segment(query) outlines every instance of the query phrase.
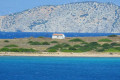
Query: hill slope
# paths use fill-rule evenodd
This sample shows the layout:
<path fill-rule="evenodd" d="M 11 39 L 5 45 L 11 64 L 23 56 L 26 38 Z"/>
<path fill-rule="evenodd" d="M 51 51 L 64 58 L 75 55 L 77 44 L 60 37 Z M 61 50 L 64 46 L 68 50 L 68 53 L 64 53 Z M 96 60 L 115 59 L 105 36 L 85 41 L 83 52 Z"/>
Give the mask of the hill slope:
<path fill-rule="evenodd" d="M 15 32 L 19 31 L 26 32 L 71 32 L 90 33 L 120 33 L 120 7 L 116 5 L 112 4 L 105 3 L 91 2 L 85 2 L 81 3 L 75 3 L 62 5 L 54 6 L 46 6 L 38 7 L 24 11 L 22 12 L 0 17 L 0 31 L 11 32 Z"/>

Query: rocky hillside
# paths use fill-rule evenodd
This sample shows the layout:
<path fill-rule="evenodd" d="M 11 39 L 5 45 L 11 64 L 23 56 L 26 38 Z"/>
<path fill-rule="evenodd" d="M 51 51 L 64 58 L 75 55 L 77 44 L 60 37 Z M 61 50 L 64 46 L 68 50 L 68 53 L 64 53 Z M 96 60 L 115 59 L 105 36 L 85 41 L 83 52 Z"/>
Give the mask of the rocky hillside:
<path fill-rule="evenodd" d="M 46 6 L 38 7 L 21 12 L 0 17 L 0 31 L 9 32 L 15 32 L 19 31 L 24 32 L 71 32 L 90 33 L 120 33 L 120 7 L 116 5 L 109 3 L 88 2 L 87 2 L 84 2 L 80 3 L 74 3 L 61 5 L 55 6 Z"/>

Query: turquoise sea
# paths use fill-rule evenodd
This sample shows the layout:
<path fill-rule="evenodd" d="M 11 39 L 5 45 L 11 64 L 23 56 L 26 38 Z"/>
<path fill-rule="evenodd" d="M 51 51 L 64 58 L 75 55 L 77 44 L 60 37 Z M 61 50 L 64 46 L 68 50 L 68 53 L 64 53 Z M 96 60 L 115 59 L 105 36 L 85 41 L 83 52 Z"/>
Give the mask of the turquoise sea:
<path fill-rule="evenodd" d="M 120 80 L 120 58 L 91 58 L 67 57 L 15 57 L 4 56 L 0 57 L 0 80 Z"/>

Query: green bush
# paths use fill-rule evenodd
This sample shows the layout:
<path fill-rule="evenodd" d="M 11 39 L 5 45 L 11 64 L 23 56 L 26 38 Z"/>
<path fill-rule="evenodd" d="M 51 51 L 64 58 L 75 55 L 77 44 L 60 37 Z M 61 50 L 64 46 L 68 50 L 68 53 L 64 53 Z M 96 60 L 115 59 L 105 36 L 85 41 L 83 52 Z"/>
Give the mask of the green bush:
<path fill-rule="evenodd" d="M 85 52 L 93 50 L 95 50 L 99 47 L 101 47 L 101 45 L 96 42 L 90 42 L 92 43 L 88 43 L 83 46 L 78 45 L 70 46 L 70 45 L 66 43 L 58 44 L 52 47 L 48 48 L 48 50 L 53 49 L 59 50 L 60 48 L 60 51 L 65 52 Z"/>
<path fill-rule="evenodd" d="M 57 50 L 55 49 L 49 49 L 48 52 L 57 52 Z"/>
<path fill-rule="evenodd" d="M 61 43 L 62 47 L 70 47 L 70 45 L 66 43 L 62 43 L 62 45 Z"/>
<path fill-rule="evenodd" d="M 50 45 L 50 43 L 46 42 L 42 42 L 42 43 L 35 41 L 36 42 L 31 41 L 27 42 L 31 45 Z"/>
<path fill-rule="evenodd" d="M 56 41 L 51 41 L 51 43 L 59 43 Z"/>
<path fill-rule="evenodd" d="M 85 45 L 80 47 L 79 50 L 83 51 L 84 52 L 94 50 L 101 46 L 101 45 L 96 42 L 91 42 Z"/>
<path fill-rule="evenodd" d="M 0 48 L 0 52 L 9 52 L 10 51 L 9 48 L 2 48 L 1 50 Z"/>
<path fill-rule="evenodd" d="M 85 45 L 85 46 L 76 45 L 72 47 L 70 47 L 67 49 L 61 49 L 62 52 L 86 52 L 91 50 L 94 49 L 90 46 Z"/>
<path fill-rule="evenodd" d="M 109 44 L 106 43 L 102 45 L 103 49 L 108 49 L 114 47 Z"/>
<path fill-rule="evenodd" d="M 73 47 L 78 48 L 82 47 L 81 46 L 77 44 L 78 45 L 74 45 Z"/>
<path fill-rule="evenodd" d="M 55 50 L 53 49 L 58 50 L 68 47 L 70 47 L 70 45 L 65 43 L 61 43 L 63 44 L 59 44 L 52 46 L 54 47 L 50 47 L 46 50 L 48 51 L 51 50 Z"/>
<path fill-rule="evenodd" d="M 95 50 L 98 52 L 103 52 L 112 48 L 114 47 L 110 44 L 104 43 L 106 44 L 104 44 L 98 49 Z"/>
<path fill-rule="evenodd" d="M 120 47 L 115 47 L 115 49 L 120 51 Z"/>
<path fill-rule="evenodd" d="M 112 42 L 112 40 L 105 38 L 107 39 L 101 39 L 97 41 L 101 42 Z"/>
<path fill-rule="evenodd" d="M 58 50 L 58 48 L 55 48 L 54 46 L 52 47 L 47 48 L 47 50 L 51 49 L 55 49 Z"/>
<path fill-rule="evenodd" d="M 0 52 L 36 52 L 38 50 L 30 49 L 18 48 L 11 48 L 13 49 L 6 48 L 2 48 L 1 50 L 0 48 Z"/>
<path fill-rule="evenodd" d="M 56 49 L 57 50 L 62 48 L 62 45 L 60 44 L 58 44 L 52 47 L 50 47 L 46 50 L 52 49 Z"/>
<path fill-rule="evenodd" d="M 117 37 L 117 35 L 110 35 L 107 37 Z"/>
<path fill-rule="evenodd" d="M 13 44 L 5 46 L 6 47 L 19 47 L 16 45 Z"/>
<path fill-rule="evenodd" d="M 36 52 L 38 50 L 30 49 L 19 48 L 18 50 L 21 52 Z"/>
<path fill-rule="evenodd" d="M 104 52 L 106 50 L 102 48 L 103 49 L 96 49 L 97 52 Z"/>
<path fill-rule="evenodd" d="M 22 51 L 21 50 L 17 48 L 12 48 L 14 49 L 9 49 L 10 52 L 24 52 Z"/>
<path fill-rule="evenodd" d="M 50 45 L 50 43 L 46 42 L 42 42 L 42 45 Z"/>
<path fill-rule="evenodd" d="M 111 46 L 116 46 L 118 44 L 116 43 L 111 43 Z"/>
<path fill-rule="evenodd" d="M 86 44 L 93 48 L 96 48 L 101 46 L 99 43 L 95 42 L 91 42 L 88 44 Z"/>
<path fill-rule="evenodd" d="M 71 42 L 84 42 L 84 41 L 78 38 L 73 39 L 69 40 Z"/>
<path fill-rule="evenodd" d="M 76 48 L 74 47 L 69 47 L 69 50 L 76 50 Z"/>
<path fill-rule="evenodd" d="M 80 44 L 89 44 L 87 42 L 83 42 Z"/>
<path fill-rule="evenodd" d="M 41 45 L 41 43 L 36 41 L 35 42 L 31 41 L 27 42 L 31 44 L 29 45 Z"/>
<path fill-rule="evenodd" d="M 32 43 L 34 41 L 30 41 L 27 43 Z"/>
<path fill-rule="evenodd" d="M 88 46 L 83 46 L 78 49 L 79 50 L 82 52 L 85 52 L 93 50 L 92 49 L 92 48 Z"/>
<path fill-rule="evenodd" d="M 111 46 L 120 46 L 120 44 L 116 43 L 111 43 Z"/>
<path fill-rule="evenodd" d="M 65 49 L 61 49 L 61 52 L 82 52 L 79 50 L 71 50 Z"/>
<path fill-rule="evenodd" d="M 37 38 L 45 38 L 41 36 L 39 37 Z"/>
<path fill-rule="evenodd" d="M 120 47 L 114 47 L 116 48 L 111 48 L 104 51 L 106 52 L 120 52 Z"/>
<path fill-rule="evenodd" d="M 61 48 L 64 47 L 60 44 L 58 44 L 53 47 L 57 48 Z"/>
<path fill-rule="evenodd" d="M 8 40 L 4 40 L 4 42 L 10 42 Z"/>

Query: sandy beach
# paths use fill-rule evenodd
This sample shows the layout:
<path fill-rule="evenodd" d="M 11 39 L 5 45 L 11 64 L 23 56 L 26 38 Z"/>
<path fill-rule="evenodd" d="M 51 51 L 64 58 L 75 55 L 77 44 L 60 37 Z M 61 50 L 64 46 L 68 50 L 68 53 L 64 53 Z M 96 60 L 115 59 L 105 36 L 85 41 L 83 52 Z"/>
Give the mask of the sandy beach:
<path fill-rule="evenodd" d="M 46 56 L 51 57 L 120 57 L 120 53 L 99 53 L 95 52 L 95 53 L 90 52 L 80 53 L 64 53 L 60 52 L 52 53 L 48 52 L 34 53 L 24 53 L 10 52 L 2 52 L 1 51 L 0 56 L 37 56 L 46 57 L 44 56 L 48 57 Z"/>

